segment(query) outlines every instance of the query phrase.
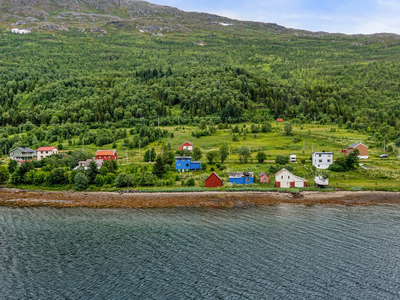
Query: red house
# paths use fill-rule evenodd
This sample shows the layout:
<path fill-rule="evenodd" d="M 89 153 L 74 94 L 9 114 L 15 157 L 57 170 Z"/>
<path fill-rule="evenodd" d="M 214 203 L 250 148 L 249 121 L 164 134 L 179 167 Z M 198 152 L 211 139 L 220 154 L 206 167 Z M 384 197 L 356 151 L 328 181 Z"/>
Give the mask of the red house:
<path fill-rule="evenodd" d="M 205 181 L 205 187 L 212 188 L 217 187 L 221 187 L 222 185 L 222 180 L 214 171 Z"/>
<path fill-rule="evenodd" d="M 259 174 L 259 183 L 269 183 L 270 181 L 270 176 L 265 172 L 261 172 L 263 173 Z"/>
<path fill-rule="evenodd" d="M 179 147 L 179 150 L 183 150 L 186 149 L 190 151 L 193 151 L 193 143 L 186 141 L 188 142 L 186 142 Z"/>
<path fill-rule="evenodd" d="M 112 160 L 116 160 L 118 159 L 117 152 L 116 150 L 98 150 L 96 153 L 96 159 L 109 160 L 114 159 Z"/>
<path fill-rule="evenodd" d="M 283 119 L 281 118 L 277 118 L 277 122 L 283 122 Z"/>

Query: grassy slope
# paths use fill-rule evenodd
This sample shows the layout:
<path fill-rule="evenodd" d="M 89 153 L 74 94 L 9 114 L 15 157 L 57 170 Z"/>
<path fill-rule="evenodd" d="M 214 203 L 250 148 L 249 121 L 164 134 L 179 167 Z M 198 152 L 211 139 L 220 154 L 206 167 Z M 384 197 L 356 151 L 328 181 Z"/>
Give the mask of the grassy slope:
<path fill-rule="evenodd" d="M 312 151 L 334 151 L 335 159 L 342 155 L 340 150 L 355 142 L 362 142 L 368 145 L 368 136 L 329 125 L 294 125 L 291 136 L 286 136 L 283 129 L 284 124 L 273 124 L 273 131 L 269 133 L 247 134 L 246 139 L 241 135 L 238 142 L 233 142 L 230 130 L 226 129 L 218 130 L 216 134 L 212 136 L 197 138 L 191 136 L 192 131 L 199 129 L 193 126 L 175 127 L 161 127 L 174 133 L 174 138 L 165 138 L 141 149 L 141 154 L 139 158 L 139 149 L 130 150 L 121 146 L 124 140 L 117 140 L 117 149 L 122 171 L 127 165 L 126 154 L 128 154 L 128 163 L 151 165 L 142 161 L 145 151 L 150 147 L 154 147 L 157 153 L 161 153 L 161 143 L 171 144 L 172 150 L 177 150 L 179 145 L 186 141 L 193 141 L 194 145 L 201 148 L 203 152 L 202 161 L 206 161 L 205 153 L 209 151 L 218 150 L 222 143 L 230 143 L 231 151 L 231 157 L 225 163 L 227 169 L 221 172 L 214 166 L 209 166 L 207 171 L 192 172 L 181 175 L 181 180 L 193 177 L 197 180 L 197 185 L 202 186 L 205 178 L 211 173 L 210 168 L 214 167 L 225 182 L 228 182 L 228 171 L 253 171 L 256 175 L 267 170 L 269 165 L 274 164 L 276 155 L 284 155 L 297 154 L 298 162 L 295 166 L 296 170 L 294 173 L 306 178 L 309 184 L 313 184 L 313 177 L 310 173 L 311 162 L 310 158 Z M 371 158 L 359 162 L 371 169 L 367 170 L 360 168 L 355 171 L 343 173 L 336 173 L 328 171 L 331 186 L 343 189 L 356 189 L 360 187 L 367 189 L 400 190 L 400 160 L 393 154 L 387 159 L 379 159 L 379 155 L 383 153 L 383 148 L 370 148 L 369 154 Z M 248 146 L 253 152 L 251 161 L 245 165 L 238 162 L 237 147 Z M 112 145 L 108 144 L 100 148 L 94 145 L 86 145 L 84 149 L 94 155 L 97 149 L 111 149 Z M 267 161 L 263 164 L 258 164 L 255 158 L 257 153 L 260 149 L 267 154 Z M 65 141 L 63 145 L 67 150 L 83 149 L 81 145 L 69 146 Z M 271 183 L 267 185 L 254 184 L 254 187 L 274 188 L 274 178 Z M 380 178 L 383 174 L 389 174 L 391 178 Z M 300 138 L 300 142 L 294 143 L 294 137 Z M 180 181 L 170 188 L 180 187 Z M 300 161 L 306 159 L 306 163 L 303 167 Z M 174 172 L 170 171 L 167 177 L 173 176 Z M 338 130 L 331 133 L 331 128 Z M 105 188 L 110 190 L 111 186 Z M 247 123 L 247 128 L 251 127 Z"/>

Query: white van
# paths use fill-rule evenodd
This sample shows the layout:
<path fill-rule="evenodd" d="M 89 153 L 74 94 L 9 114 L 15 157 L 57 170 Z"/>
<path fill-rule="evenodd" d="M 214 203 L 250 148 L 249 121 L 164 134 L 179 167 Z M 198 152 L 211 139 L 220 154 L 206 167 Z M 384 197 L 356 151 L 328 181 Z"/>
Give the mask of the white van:
<path fill-rule="evenodd" d="M 295 163 L 296 161 L 296 155 L 290 155 L 290 162 L 291 162 Z"/>

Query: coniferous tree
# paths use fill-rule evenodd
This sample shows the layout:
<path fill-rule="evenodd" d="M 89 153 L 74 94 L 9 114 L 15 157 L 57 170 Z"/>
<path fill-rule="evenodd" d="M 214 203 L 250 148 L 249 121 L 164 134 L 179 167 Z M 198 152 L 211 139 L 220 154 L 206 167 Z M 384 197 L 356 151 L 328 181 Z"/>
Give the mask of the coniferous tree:
<path fill-rule="evenodd" d="M 155 164 L 153 166 L 153 172 L 158 178 L 162 178 L 165 172 L 165 168 L 163 160 L 161 156 L 157 156 Z"/>

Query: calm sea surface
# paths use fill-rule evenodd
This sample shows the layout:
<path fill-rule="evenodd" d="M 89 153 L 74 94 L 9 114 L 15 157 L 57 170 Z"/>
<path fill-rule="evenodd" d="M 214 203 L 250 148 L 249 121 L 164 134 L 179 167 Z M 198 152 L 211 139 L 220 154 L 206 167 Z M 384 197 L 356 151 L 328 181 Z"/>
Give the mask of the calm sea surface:
<path fill-rule="evenodd" d="M 181 209 L 145 210 L 109 210 L 32 208 L 18 209 L 0 207 L 0 299 L 285 299 L 400 299 L 400 206 L 386 206 L 364 207 L 279 205 L 270 207 L 218 210 Z"/>

